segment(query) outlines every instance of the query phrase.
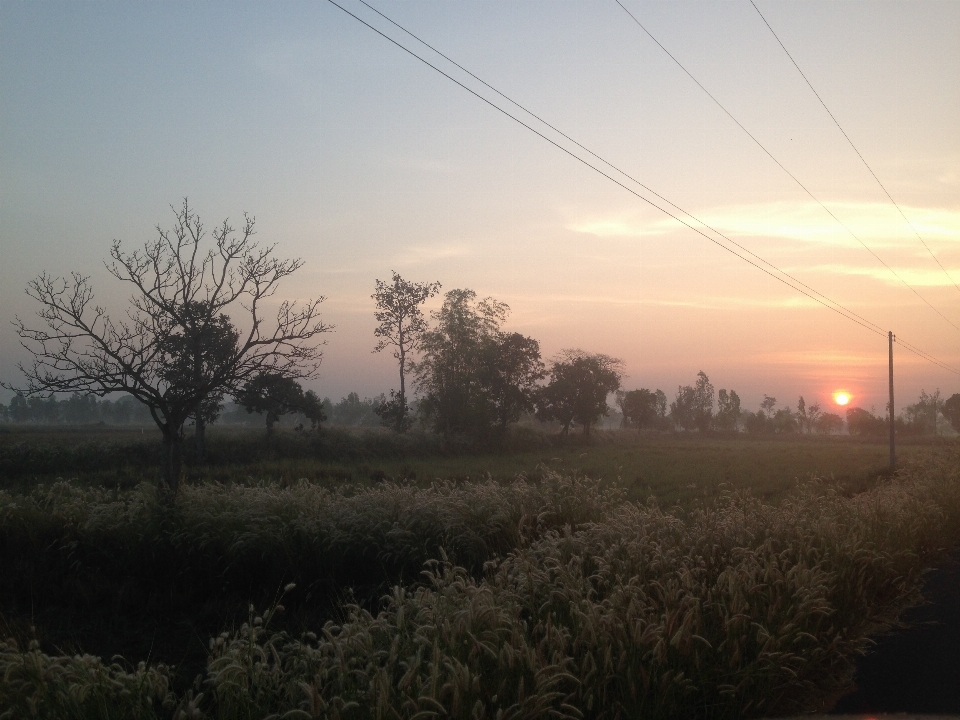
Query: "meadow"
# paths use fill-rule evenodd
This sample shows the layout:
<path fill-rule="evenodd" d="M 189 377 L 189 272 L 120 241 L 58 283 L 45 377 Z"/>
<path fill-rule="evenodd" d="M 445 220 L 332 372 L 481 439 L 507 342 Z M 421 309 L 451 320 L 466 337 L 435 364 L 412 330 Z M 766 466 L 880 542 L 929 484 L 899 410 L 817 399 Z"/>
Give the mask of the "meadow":
<path fill-rule="evenodd" d="M 952 444 L 902 447 L 903 467 L 895 476 L 884 470 L 886 447 L 837 439 L 752 440 L 608 432 L 587 444 L 521 436 L 510 452 L 450 451 L 416 439 L 398 442 L 331 433 L 322 444 L 291 434 L 262 447 L 251 435 L 211 437 L 211 462 L 194 466 L 174 506 L 160 502 L 151 482 L 133 483 L 139 456 L 150 457 L 138 437 L 100 437 L 64 433 L 0 439 L 0 567 L 0 717 L 329 717 L 333 718 L 742 717 L 812 710 L 849 681 L 855 658 L 916 599 L 922 573 L 960 540 L 960 457 Z M 59 464 L 109 446 L 121 449 L 121 462 L 51 478 Z"/>

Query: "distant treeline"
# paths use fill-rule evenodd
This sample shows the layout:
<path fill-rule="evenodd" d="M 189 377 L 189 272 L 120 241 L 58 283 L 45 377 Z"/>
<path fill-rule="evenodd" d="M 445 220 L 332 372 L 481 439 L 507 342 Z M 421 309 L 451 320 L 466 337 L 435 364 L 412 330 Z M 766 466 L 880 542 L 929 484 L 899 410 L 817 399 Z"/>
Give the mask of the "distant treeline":
<path fill-rule="evenodd" d="M 675 398 L 668 406 L 667 395 L 661 390 L 641 389 L 616 393 L 617 404 L 622 414 L 622 426 L 646 430 L 662 430 L 744 432 L 754 435 L 778 435 L 801 434 L 836 435 L 844 432 L 861 437 L 882 437 L 890 431 L 886 413 L 878 416 L 874 411 L 856 407 L 846 409 L 844 416 L 825 411 L 819 403 L 808 405 L 803 397 L 799 397 L 796 407 L 778 406 L 776 398 L 766 395 L 755 412 L 742 409 L 740 399 L 736 391 L 721 389 L 717 394 L 706 373 L 700 371 L 693 386 L 679 386 Z M 895 421 L 898 434 L 911 436 L 927 436 L 960 431 L 960 393 L 944 401 L 937 389 L 932 395 L 923 390 L 918 400 L 901 411 Z"/>
<path fill-rule="evenodd" d="M 862 437 L 883 437 L 890 431 L 887 417 L 859 407 L 847 408 L 843 415 L 824 411 L 820 404 L 807 404 L 801 395 L 795 407 L 778 405 L 776 398 L 766 395 L 755 412 L 743 409 L 737 392 L 723 389 L 716 392 L 707 375 L 701 371 L 694 385 L 679 386 L 672 402 L 662 390 L 639 389 L 615 392 L 617 411 L 612 409 L 605 425 L 661 432 L 741 432 L 753 435 L 780 435 L 801 434 L 834 435 L 846 433 Z M 113 400 L 75 393 L 64 399 L 15 396 L 8 405 L 0 404 L 0 422 L 54 425 L 92 425 L 139 426 L 153 424 L 148 408 L 130 396 Z M 960 393 L 942 401 L 940 390 L 930 393 L 922 391 L 916 402 L 905 407 L 896 418 L 897 433 L 906 436 L 932 436 L 960 432 Z M 363 399 L 354 391 L 336 403 L 326 396 L 321 402 L 327 424 L 342 427 L 378 427 L 384 423 L 376 411 L 387 401 L 385 395 Z M 234 426 L 261 426 L 264 413 L 249 412 L 239 403 L 227 402 L 217 418 L 216 424 Z M 555 423 L 538 420 L 533 413 L 524 415 L 525 424 L 554 429 Z M 298 414 L 291 414 L 291 425 L 302 425 L 306 419 Z M 418 403 L 414 402 L 411 407 L 415 416 Z"/>
<path fill-rule="evenodd" d="M 141 426 L 154 424 L 148 407 L 132 397 L 127 396 L 112 400 L 89 394 L 74 393 L 64 398 L 35 396 L 28 398 L 16 394 L 8 404 L 0 403 L 0 422 L 54 425 L 86 425 Z M 357 393 L 352 392 L 335 404 L 328 398 L 323 398 L 322 405 L 325 418 L 332 425 L 352 427 L 377 427 L 381 421 L 374 409 L 385 400 L 383 395 L 373 399 L 367 398 L 361 399 Z M 225 425 L 264 425 L 263 413 L 249 412 L 241 405 L 234 402 L 227 402 L 217 418 L 217 423 Z M 304 422 L 304 418 L 295 414 L 291 416 L 294 425 Z"/>

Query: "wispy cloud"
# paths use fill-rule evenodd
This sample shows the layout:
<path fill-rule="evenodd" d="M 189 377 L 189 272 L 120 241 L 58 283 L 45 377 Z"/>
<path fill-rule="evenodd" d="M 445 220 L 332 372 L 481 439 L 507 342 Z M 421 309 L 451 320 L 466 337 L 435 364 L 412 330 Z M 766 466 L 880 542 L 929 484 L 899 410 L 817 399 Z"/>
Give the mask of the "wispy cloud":
<path fill-rule="evenodd" d="M 529 304 L 548 303 L 552 306 L 561 305 L 595 305 L 653 307 L 670 307 L 706 310 L 724 310 L 752 308 L 763 309 L 797 309 L 821 307 L 817 302 L 803 296 L 774 298 L 723 297 L 715 296 L 686 300 L 633 298 L 624 296 L 602 295 L 543 294 L 519 297 L 515 296 L 511 297 L 512 302 Z"/>
<path fill-rule="evenodd" d="M 954 279 L 960 281 L 960 269 L 947 267 L 948 276 L 937 266 L 926 268 L 892 266 L 897 275 L 887 268 L 879 264 L 872 266 L 865 266 L 845 264 L 825 264 L 804 268 L 808 271 L 828 273 L 842 275 L 868 277 L 898 287 L 902 287 L 901 279 L 911 286 L 920 287 L 952 287 Z"/>
<path fill-rule="evenodd" d="M 729 236 L 779 238 L 787 240 L 845 247 L 859 247 L 858 241 L 816 203 L 775 202 L 707 208 L 695 213 L 702 222 Z M 825 205 L 855 235 L 865 243 L 881 246 L 920 247 L 914 231 L 891 205 L 882 203 L 829 202 Z M 682 227 L 676 220 L 652 217 L 648 218 L 637 212 L 624 212 L 582 218 L 566 223 L 567 230 L 603 238 L 634 238 L 666 234 Z M 916 231 L 926 240 L 937 244 L 960 243 L 960 210 L 901 206 Z"/>

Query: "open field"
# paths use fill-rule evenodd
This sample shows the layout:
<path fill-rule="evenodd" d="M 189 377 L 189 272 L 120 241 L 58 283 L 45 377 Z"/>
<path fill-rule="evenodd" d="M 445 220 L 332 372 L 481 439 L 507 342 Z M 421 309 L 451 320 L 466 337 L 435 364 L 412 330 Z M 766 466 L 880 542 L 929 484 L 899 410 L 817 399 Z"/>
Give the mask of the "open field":
<path fill-rule="evenodd" d="M 162 503 L 150 483 L 133 484 L 137 457 L 150 458 L 136 435 L 95 437 L 74 431 L 0 440 L 7 471 L 0 499 L 0 636 L 12 639 L 0 645 L 0 712 L 22 713 L 33 704 L 55 717 L 184 717 L 191 704 L 210 718 L 260 717 L 297 710 L 295 717 L 383 718 L 388 706 L 400 717 L 518 717 L 738 717 L 812 709 L 848 681 L 855 657 L 916 598 L 922 571 L 960 541 L 960 457 L 952 445 L 903 447 L 904 470 L 895 477 L 884 471 L 887 448 L 844 440 L 762 440 L 602 432 L 589 444 L 522 437 L 512 453 L 455 452 L 412 438 L 402 444 L 330 432 L 322 443 L 289 434 L 265 443 L 250 433 L 213 435 L 209 464 L 193 466 L 174 506 Z M 15 475 L 32 460 L 49 467 L 106 447 L 130 454 L 118 470 L 105 466 L 75 473 Z M 95 658 L 124 657 L 112 666 Z"/>
<path fill-rule="evenodd" d="M 749 490 L 758 496 L 773 501 L 801 481 L 816 475 L 849 489 L 866 488 L 888 465 L 888 450 L 884 444 L 860 442 L 845 437 L 823 438 L 794 436 L 751 439 L 746 436 L 722 437 L 618 431 L 597 432 L 588 446 L 573 437 L 566 443 L 550 442 L 542 436 L 523 438 L 507 451 L 447 451 L 426 437 L 399 444 L 390 436 L 367 432 L 359 442 L 355 433 L 339 429 L 325 430 L 323 441 L 306 440 L 286 431 L 269 443 L 258 429 L 214 429 L 210 434 L 208 464 L 187 467 L 188 482 L 274 482 L 283 485 L 303 479 L 331 488 L 346 484 L 370 486 L 386 480 L 426 486 L 437 480 L 511 480 L 521 474 L 536 480 L 544 471 L 580 474 L 622 487 L 630 499 L 645 501 L 651 495 L 662 504 L 687 506 L 699 499 L 713 498 L 724 486 Z M 30 487 L 34 482 L 70 478 L 94 485 L 132 487 L 144 480 L 155 481 L 159 475 L 154 445 L 160 441 L 155 430 L 113 430 L 100 428 L 10 429 L 0 430 L 0 486 Z M 931 445 L 916 442 L 899 446 L 898 456 L 905 461 L 924 454 Z M 109 460 L 110 453 L 121 457 L 116 463 Z"/>

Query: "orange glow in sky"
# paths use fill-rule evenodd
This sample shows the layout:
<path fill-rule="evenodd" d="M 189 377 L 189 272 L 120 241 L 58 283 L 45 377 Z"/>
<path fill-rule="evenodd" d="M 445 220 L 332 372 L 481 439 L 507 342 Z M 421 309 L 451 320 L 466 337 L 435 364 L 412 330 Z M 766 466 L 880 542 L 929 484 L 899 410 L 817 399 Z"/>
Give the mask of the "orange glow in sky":
<path fill-rule="evenodd" d="M 851 399 L 851 395 L 845 391 L 839 390 L 833 393 L 834 400 L 837 405 L 844 406 L 848 404 Z"/>

